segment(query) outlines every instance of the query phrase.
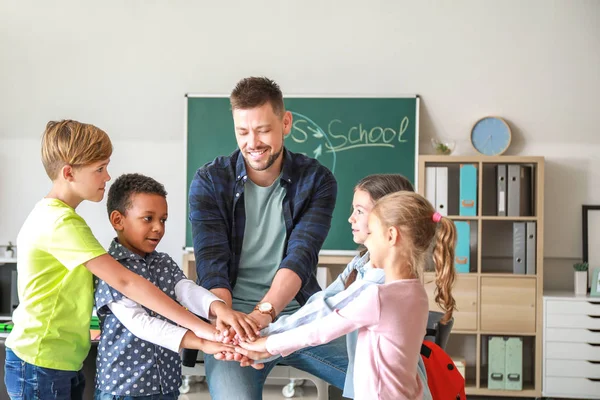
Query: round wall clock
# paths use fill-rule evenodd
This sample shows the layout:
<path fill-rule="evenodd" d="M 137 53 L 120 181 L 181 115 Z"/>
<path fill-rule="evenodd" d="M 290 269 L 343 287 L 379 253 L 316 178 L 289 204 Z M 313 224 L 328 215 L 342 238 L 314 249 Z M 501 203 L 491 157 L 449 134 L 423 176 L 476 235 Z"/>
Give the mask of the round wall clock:
<path fill-rule="evenodd" d="M 498 117 L 489 116 L 481 119 L 474 124 L 471 133 L 471 142 L 476 151 L 484 155 L 494 156 L 503 154 L 508 148 L 511 142 L 511 131 L 509 125 L 502 118 Z"/>

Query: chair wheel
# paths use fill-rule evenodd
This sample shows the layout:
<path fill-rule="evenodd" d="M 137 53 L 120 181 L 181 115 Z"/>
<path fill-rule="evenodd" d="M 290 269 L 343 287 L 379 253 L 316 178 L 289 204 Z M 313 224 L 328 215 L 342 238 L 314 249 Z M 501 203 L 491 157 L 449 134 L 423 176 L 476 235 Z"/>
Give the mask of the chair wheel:
<path fill-rule="evenodd" d="M 182 394 L 185 394 L 189 392 L 190 390 L 190 385 L 186 383 L 185 383 L 179 388 L 179 392 Z"/>
<path fill-rule="evenodd" d="M 290 384 L 285 385 L 282 390 L 282 395 L 286 398 L 290 398 L 294 397 L 295 393 L 295 388 L 293 383 L 288 383 Z"/>

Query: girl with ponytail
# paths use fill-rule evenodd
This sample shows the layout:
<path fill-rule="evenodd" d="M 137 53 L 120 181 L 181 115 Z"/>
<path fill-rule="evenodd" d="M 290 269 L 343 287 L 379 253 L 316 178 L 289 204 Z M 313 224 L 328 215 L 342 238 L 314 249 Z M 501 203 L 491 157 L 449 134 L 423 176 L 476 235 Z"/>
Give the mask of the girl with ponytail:
<path fill-rule="evenodd" d="M 428 300 L 421 279 L 430 247 L 435 240 L 433 255 L 436 272 L 436 301 L 445 312 L 443 323 L 450 319 L 455 308 L 455 301 L 452 295 L 452 286 L 455 279 L 455 272 L 453 263 L 456 232 L 453 222 L 437 213 L 426 199 L 417 194 L 404 191 L 386 195 L 377 201 L 368 218 L 368 234 L 364 244 L 369 251 L 372 267 L 385 271 L 385 283 L 380 285 L 370 285 L 346 305 L 321 319 L 285 332 L 261 338 L 251 344 L 242 342 L 236 351 L 253 359 L 259 359 L 276 354 L 284 356 L 304 347 L 320 345 L 358 329 L 358 338 L 354 366 L 354 390 L 356 399 L 422 399 L 425 388 L 418 375 L 417 365 L 428 317 Z"/>

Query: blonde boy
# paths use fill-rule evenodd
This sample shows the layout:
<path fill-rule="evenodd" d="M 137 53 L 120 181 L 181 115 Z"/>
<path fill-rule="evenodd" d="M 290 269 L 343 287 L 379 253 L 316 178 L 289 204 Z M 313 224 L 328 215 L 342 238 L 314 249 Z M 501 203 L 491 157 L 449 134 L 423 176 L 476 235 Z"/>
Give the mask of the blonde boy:
<path fill-rule="evenodd" d="M 13 316 L 14 327 L 6 342 L 5 383 L 10 399 L 81 399 L 85 383 L 81 368 L 90 346 L 89 327 L 93 303 L 93 284 L 92 273 L 128 297 L 194 332 L 198 336 L 209 340 L 215 337 L 216 330 L 187 311 L 142 277 L 126 269 L 105 252 L 82 217 L 74 211 L 83 200 L 98 202 L 104 197 L 106 184 L 110 179 L 107 169 L 112 151 L 112 144 L 107 134 L 95 126 L 71 120 L 48 123 L 42 139 L 42 163 L 53 184 L 49 193 L 36 204 L 24 223 L 18 235 L 18 291 L 20 303 Z M 222 351 L 230 351 L 230 346 L 222 344 Z"/>

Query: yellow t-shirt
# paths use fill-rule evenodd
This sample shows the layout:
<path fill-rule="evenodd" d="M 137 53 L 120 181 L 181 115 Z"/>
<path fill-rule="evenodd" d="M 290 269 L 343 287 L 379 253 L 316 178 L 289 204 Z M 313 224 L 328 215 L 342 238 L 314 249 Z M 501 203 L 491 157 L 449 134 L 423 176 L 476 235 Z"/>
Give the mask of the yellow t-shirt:
<path fill-rule="evenodd" d="M 90 322 L 93 305 L 93 275 L 81 264 L 106 253 L 82 217 L 77 214 L 74 209 L 57 199 L 44 199 L 37 203 L 23 225 L 17 238 L 18 260 L 17 259 L 19 305 L 13 314 L 14 327 L 5 344 L 20 358 L 26 362 L 37 366 L 60 370 L 79 371 L 90 349 Z"/>

